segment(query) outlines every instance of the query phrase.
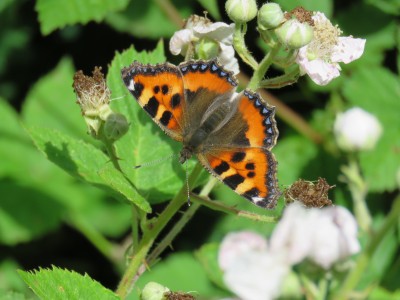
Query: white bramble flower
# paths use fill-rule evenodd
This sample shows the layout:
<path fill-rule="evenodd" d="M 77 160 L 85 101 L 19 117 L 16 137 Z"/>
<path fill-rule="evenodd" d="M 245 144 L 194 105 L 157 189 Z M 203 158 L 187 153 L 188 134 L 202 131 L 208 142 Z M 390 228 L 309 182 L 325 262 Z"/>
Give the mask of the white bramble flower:
<path fill-rule="evenodd" d="M 360 251 L 360 245 L 357 239 L 357 224 L 355 219 L 351 213 L 345 208 L 337 206 L 326 207 L 321 209 L 315 208 L 307 209 L 297 203 L 293 203 L 287 207 L 281 220 L 278 224 L 274 231 L 270 241 L 270 248 L 272 252 L 286 252 L 287 258 L 291 264 L 296 264 L 307 258 L 324 268 L 329 269 L 333 264 L 346 258 Z"/>
<path fill-rule="evenodd" d="M 185 55 L 191 45 L 201 44 L 203 40 L 214 42 L 217 47 L 217 57 L 219 61 L 227 70 L 231 71 L 235 74 L 239 74 L 239 67 L 237 59 L 235 57 L 235 52 L 232 45 L 233 41 L 233 36 L 235 25 L 233 24 L 228 25 L 228 24 L 221 22 L 212 23 L 209 19 L 195 15 L 192 15 L 187 21 L 184 29 L 175 32 L 171 39 L 169 44 L 171 53 L 175 55 L 181 54 Z"/>
<path fill-rule="evenodd" d="M 322 86 L 327 84 L 332 80 L 340 75 L 340 69 L 339 62 L 348 63 L 359 58 L 363 53 L 366 40 L 364 39 L 354 38 L 350 36 L 346 37 L 341 37 L 342 32 L 337 26 L 333 26 L 323 13 L 317 11 L 312 17 L 314 24 L 314 37 L 312 41 L 304 47 L 300 48 L 296 60 L 299 66 L 301 75 L 308 74 L 315 83 Z"/>
<path fill-rule="evenodd" d="M 341 149 L 346 151 L 369 150 L 374 147 L 382 133 L 382 127 L 377 118 L 371 114 L 358 107 L 354 107 L 343 113 L 338 114 L 334 124 L 334 133 L 338 145 Z"/>
<path fill-rule="evenodd" d="M 219 263 L 221 268 L 224 272 L 224 281 L 228 288 L 243 300 L 266 300 L 276 298 L 279 294 L 281 285 L 285 277 L 290 272 L 290 267 L 285 256 L 278 252 L 272 253 L 268 248 L 266 239 L 259 235 L 251 232 L 239 232 L 237 233 L 232 233 L 226 236 L 221 245 L 219 253 Z"/>

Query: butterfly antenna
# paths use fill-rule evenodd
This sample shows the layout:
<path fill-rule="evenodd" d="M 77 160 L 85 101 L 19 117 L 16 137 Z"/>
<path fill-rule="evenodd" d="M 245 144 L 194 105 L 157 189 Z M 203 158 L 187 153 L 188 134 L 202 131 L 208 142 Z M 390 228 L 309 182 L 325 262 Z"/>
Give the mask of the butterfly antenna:
<path fill-rule="evenodd" d="M 186 171 L 186 182 L 187 196 L 187 200 L 188 206 L 191 206 L 190 196 L 189 179 L 188 166 L 188 162 L 185 163 Z"/>
<path fill-rule="evenodd" d="M 176 152 L 169 155 L 169 156 L 158 159 L 141 164 L 135 166 L 134 169 L 139 169 L 137 168 L 145 167 L 158 164 L 162 162 L 164 162 L 168 160 L 177 156 Z"/>

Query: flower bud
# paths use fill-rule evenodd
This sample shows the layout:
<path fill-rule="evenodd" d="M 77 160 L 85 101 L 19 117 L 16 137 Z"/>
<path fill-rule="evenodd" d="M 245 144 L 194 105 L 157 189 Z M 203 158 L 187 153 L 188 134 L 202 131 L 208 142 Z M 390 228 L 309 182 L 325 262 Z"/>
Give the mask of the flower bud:
<path fill-rule="evenodd" d="M 290 19 L 283 24 L 275 30 L 277 36 L 281 43 L 290 49 L 298 49 L 308 44 L 312 41 L 313 37 L 313 28 L 309 24 L 300 22 L 296 19 Z"/>
<path fill-rule="evenodd" d="M 334 125 L 334 132 L 337 144 L 341 149 L 346 151 L 369 150 L 373 148 L 377 142 L 382 132 L 382 127 L 377 118 L 373 115 L 357 107 L 355 107 L 337 115 Z"/>
<path fill-rule="evenodd" d="M 196 45 L 196 52 L 199 58 L 207 60 L 210 59 L 217 57 L 218 54 L 220 49 L 219 48 L 219 43 L 214 40 L 207 37 L 205 37 L 200 39 L 198 43 Z"/>
<path fill-rule="evenodd" d="M 258 13 L 258 25 L 259 29 L 264 30 L 272 29 L 277 27 L 278 26 L 282 23 L 284 19 L 284 15 L 279 4 L 273 3 L 265 3 L 260 9 Z"/>
<path fill-rule="evenodd" d="M 111 113 L 107 118 L 105 121 L 104 126 L 104 132 L 105 136 L 108 140 L 115 141 L 122 137 L 128 130 L 129 128 L 129 124 L 125 116 L 119 113 Z"/>
<path fill-rule="evenodd" d="M 257 13 L 257 5 L 255 0 L 228 0 L 225 5 L 225 8 L 229 18 L 235 22 L 241 23 L 245 23 L 250 21 L 256 17 Z"/>
<path fill-rule="evenodd" d="M 170 291 L 167 287 L 162 286 L 162 285 L 155 282 L 148 282 L 144 287 L 140 296 L 140 300 L 164 300 L 168 299 L 163 295 L 166 293 Z"/>

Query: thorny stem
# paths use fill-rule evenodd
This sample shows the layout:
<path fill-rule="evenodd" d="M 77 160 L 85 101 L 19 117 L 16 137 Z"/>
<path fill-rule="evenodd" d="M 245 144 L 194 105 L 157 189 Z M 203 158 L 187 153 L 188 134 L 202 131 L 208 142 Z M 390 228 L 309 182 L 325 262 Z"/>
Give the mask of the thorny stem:
<path fill-rule="evenodd" d="M 251 66 L 254 70 L 258 68 L 258 64 L 247 48 L 245 43 L 244 36 L 247 30 L 247 25 L 246 23 L 240 24 L 242 23 L 235 23 L 235 29 L 233 39 L 233 45 L 236 51 L 244 62 Z"/>
<path fill-rule="evenodd" d="M 270 50 L 264 58 L 260 63 L 257 69 L 256 68 L 249 82 L 247 88 L 253 91 L 256 91 L 260 86 L 260 84 L 266 73 L 273 62 L 274 57 L 275 57 L 279 50 L 281 46 L 279 43 L 276 43 Z"/>
<path fill-rule="evenodd" d="M 395 199 L 389 214 L 380 228 L 377 232 L 373 234 L 364 251 L 357 258 L 355 267 L 353 268 L 347 276 L 340 290 L 334 299 L 341 300 L 349 299 L 349 295 L 353 289 L 355 289 L 360 281 L 361 277 L 364 275 L 372 257 L 380 244 L 386 235 L 393 227 L 397 225 L 400 217 L 400 194 Z"/>
<path fill-rule="evenodd" d="M 153 224 L 145 231 L 136 251 L 134 256 L 129 263 L 128 267 L 123 276 L 116 291 L 116 292 L 122 299 L 126 298 L 133 286 L 141 264 L 145 263 L 145 259 L 156 238 L 172 217 L 186 201 L 186 186 L 183 186 L 179 193 L 175 196 Z M 202 170 L 201 166 L 198 162 L 190 175 L 189 180 L 190 186 L 194 186 L 196 180 Z"/>

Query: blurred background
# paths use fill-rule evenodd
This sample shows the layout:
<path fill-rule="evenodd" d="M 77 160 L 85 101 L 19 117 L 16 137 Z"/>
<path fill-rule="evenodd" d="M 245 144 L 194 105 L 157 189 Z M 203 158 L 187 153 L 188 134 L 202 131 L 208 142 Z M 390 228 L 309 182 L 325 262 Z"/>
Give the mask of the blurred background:
<path fill-rule="evenodd" d="M 106 74 L 116 51 L 120 52 L 133 45 L 137 51 L 154 49 L 160 39 L 164 40 L 165 53 L 169 62 L 178 63 L 184 58 L 171 55 L 168 49 L 169 38 L 179 29 L 181 21 L 194 13 L 201 15 L 206 9 L 211 20 L 231 23 L 224 12 L 224 1 L 203 0 L 143 1 L 138 0 L 122 1 L 97 19 L 78 24 L 72 20 L 70 25 L 61 26 L 44 21 L 47 8 L 55 5 L 59 14 L 68 14 L 66 1 L 0 0 L 0 291 L 12 290 L 29 295 L 28 288 L 16 273 L 16 269 L 27 270 L 54 265 L 87 274 L 113 290 L 119 280 L 125 252 L 129 245 L 130 220 L 131 214 L 129 206 L 114 199 L 102 191 L 72 177 L 51 162 L 35 147 L 25 128 L 33 126 L 53 127 L 84 140 L 90 140 L 78 106 L 72 88 L 72 76 L 77 69 L 89 74 L 95 66 L 101 66 Z M 375 150 L 360 154 L 360 165 L 369 187 L 367 201 L 375 224 L 379 224 L 388 212 L 399 187 L 400 167 L 400 104 L 399 57 L 400 34 L 399 23 L 400 5 L 398 1 L 383 0 L 331 1 L 278 1 L 286 11 L 302 4 L 308 10 L 322 11 L 348 35 L 367 39 L 365 53 L 360 59 L 343 67 L 342 76 L 325 87 L 317 86 L 303 76 L 297 84 L 269 92 L 307 123 L 309 135 L 302 134 L 296 124 L 288 124 L 278 116 L 279 139 L 274 151 L 279 163 L 279 178 L 282 189 L 301 177 L 311 181 L 323 177 L 336 187 L 329 195 L 334 203 L 353 207 L 347 185 L 340 181 L 340 166 L 348 159 L 336 148 L 332 134 L 332 125 L 336 114 L 350 107 L 359 106 L 378 117 L 384 128 L 384 133 Z M 210 295 L 225 295 L 208 281 L 199 264 L 191 253 L 207 242 L 218 242 L 224 234 L 236 229 L 251 229 L 267 235 L 273 227 L 227 216 L 203 207 L 183 231 L 173 245 L 174 250 L 165 254 L 165 260 L 155 272 L 157 278 L 167 277 L 174 270 L 189 268 L 198 270 L 196 278 L 182 276 L 175 279 L 181 290 L 194 288 Z M 399 226 L 381 247 L 380 257 L 375 260 L 379 282 L 388 289 L 396 289 L 400 275 Z M 255 19 L 249 25 L 246 40 L 251 51 L 258 60 L 262 59 L 265 48 L 258 36 Z M 249 210 L 257 210 L 222 186 L 218 186 L 212 194 L 215 199 L 229 199 L 225 202 Z M 165 206 L 165 199 L 154 206 L 156 213 Z M 249 68 L 240 61 L 243 74 L 251 75 Z M 66 102 L 72 109 L 62 109 Z"/>

